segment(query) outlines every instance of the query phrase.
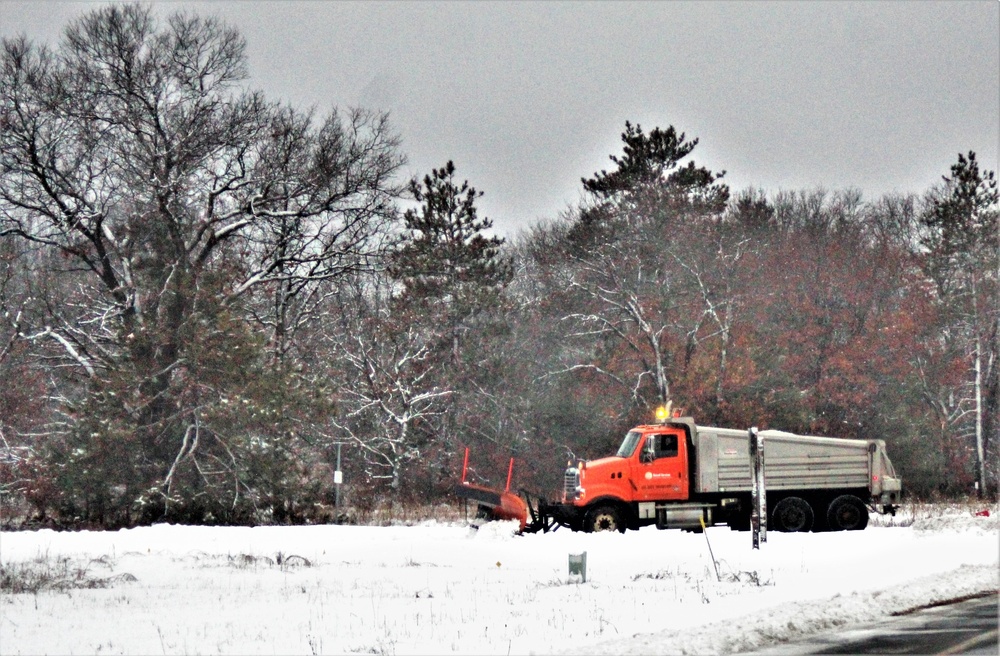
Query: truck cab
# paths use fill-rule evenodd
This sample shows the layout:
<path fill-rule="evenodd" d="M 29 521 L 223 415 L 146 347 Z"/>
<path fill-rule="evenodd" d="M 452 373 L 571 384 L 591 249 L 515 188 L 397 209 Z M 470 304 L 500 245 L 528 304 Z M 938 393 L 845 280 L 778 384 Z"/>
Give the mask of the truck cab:
<path fill-rule="evenodd" d="M 655 500 L 682 500 L 687 498 L 690 482 L 687 472 L 688 452 L 683 432 L 677 428 L 661 426 L 643 426 L 627 433 L 619 453 L 629 461 L 631 500 L 637 502 Z M 631 442 L 635 442 L 635 446 L 629 455 Z"/>
<path fill-rule="evenodd" d="M 626 433 L 616 455 L 570 466 L 566 471 L 563 500 L 564 505 L 589 509 L 585 515 L 582 528 L 586 530 L 623 529 L 655 522 L 657 503 L 684 501 L 688 499 L 691 485 L 691 450 L 690 431 L 686 425 L 670 423 L 638 426 Z"/>

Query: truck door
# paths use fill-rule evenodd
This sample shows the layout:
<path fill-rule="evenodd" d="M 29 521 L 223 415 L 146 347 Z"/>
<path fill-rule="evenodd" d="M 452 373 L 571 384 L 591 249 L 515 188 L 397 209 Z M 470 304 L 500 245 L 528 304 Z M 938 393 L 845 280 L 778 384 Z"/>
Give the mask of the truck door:
<path fill-rule="evenodd" d="M 684 500 L 688 498 L 687 458 L 685 441 L 678 431 L 663 430 L 665 431 L 647 433 L 645 442 L 639 450 L 637 463 L 633 467 L 633 478 L 636 488 L 637 501 Z"/>

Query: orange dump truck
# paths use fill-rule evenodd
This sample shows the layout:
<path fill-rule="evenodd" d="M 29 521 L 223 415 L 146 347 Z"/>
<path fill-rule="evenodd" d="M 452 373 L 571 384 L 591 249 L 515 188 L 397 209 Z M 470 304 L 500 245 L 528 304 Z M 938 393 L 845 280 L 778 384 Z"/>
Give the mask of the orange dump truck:
<path fill-rule="evenodd" d="M 464 483 L 456 486 L 456 494 L 479 503 L 479 513 L 489 517 L 520 520 L 523 532 L 546 531 L 562 526 L 583 531 L 636 529 L 653 523 L 659 528 L 697 529 L 721 523 L 740 530 L 750 530 L 755 471 L 750 447 L 755 431 L 698 426 L 691 417 L 671 417 L 654 424 L 638 426 L 627 432 L 615 456 L 568 465 L 560 500 L 551 502 L 522 492 L 520 498 L 508 489 L 500 491 Z M 900 501 L 901 481 L 894 470 L 881 439 L 854 440 L 800 435 L 769 429 L 758 433 L 762 450 L 764 508 L 769 529 L 780 531 L 858 530 L 866 528 L 870 512 L 894 513 Z"/>

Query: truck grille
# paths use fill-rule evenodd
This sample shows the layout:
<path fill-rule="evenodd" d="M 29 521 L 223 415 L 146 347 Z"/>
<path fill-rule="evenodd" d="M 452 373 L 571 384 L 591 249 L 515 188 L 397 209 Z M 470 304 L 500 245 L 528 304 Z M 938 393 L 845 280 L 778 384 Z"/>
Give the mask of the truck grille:
<path fill-rule="evenodd" d="M 577 498 L 577 491 L 580 485 L 580 479 L 578 469 L 574 467 L 570 467 L 566 469 L 564 476 L 564 496 L 568 502 Z"/>

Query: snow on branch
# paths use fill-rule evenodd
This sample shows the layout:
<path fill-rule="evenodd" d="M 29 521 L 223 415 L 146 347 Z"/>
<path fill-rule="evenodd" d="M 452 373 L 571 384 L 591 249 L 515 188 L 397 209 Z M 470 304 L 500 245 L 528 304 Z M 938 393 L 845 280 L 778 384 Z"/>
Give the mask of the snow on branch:
<path fill-rule="evenodd" d="M 83 367 L 88 376 L 92 378 L 96 376 L 95 370 L 89 359 L 77 350 L 75 346 L 67 339 L 59 333 L 47 326 L 43 331 L 29 336 L 27 335 L 23 337 L 30 341 L 40 340 L 49 337 L 61 344 L 64 349 L 70 357 Z"/>

